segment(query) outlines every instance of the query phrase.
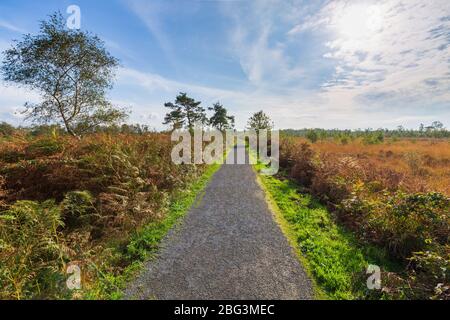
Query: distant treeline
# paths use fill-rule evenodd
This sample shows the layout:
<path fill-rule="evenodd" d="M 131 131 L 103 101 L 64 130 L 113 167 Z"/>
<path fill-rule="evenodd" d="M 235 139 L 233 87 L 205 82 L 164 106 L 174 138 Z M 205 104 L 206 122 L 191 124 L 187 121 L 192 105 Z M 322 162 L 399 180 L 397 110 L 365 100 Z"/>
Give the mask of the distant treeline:
<path fill-rule="evenodd" d="M 419 129 L 406 129 L 401 126 L 396 129 L 360 129 L 354 130 L 332 129 L 287 129 L 281 130 L 281 134 L 286 136 L 303 137 L 313 142 L 330 139 L 338 140 L 344 144 L 352 140 L 361 139 L 366 143 L 370 144 L 381 143 L 387 138 L 450 138 L 450 131 L 445 128 L 441 122 L 436 121 L 430 126 L 421 125 Z M 19 132 L 28 134 L 34 136 L 49 134 L 56 134 L 63 135 L 67 133 L 61 125 L 46 125 L 24 126 L 15 127 L 7 122 L 0 122 L 0 136 L 8 136 Z M 90 133 L 96 133 L 100 132 L 109 133 L 142 134 L 156 131 L 148 126 L 139 124 L 123 124 L 121 125 L 100 126 L 92 129 Z"/>
<path fill-rule="evenodd" d="M 0 122 L 0 136 L 10 136 L 16 133 L 22 133 L 27 134 L 32 136 L 36 136 L 54 134 L 63 135 L 67 134 L 66 130 L 62 126 L 58 125 L 47 125 L 23 126 L 15 127 L 5 122 Z M 123 124 L 119 125 L 101 126 L 93 128 L 86 133 L 112 133 L 135 134 L 143 134 L 157 131 L 152 129 L 146 125 L 136 124 Z"/>
<path fill-rule="evenodd" d="M 385 138 L 450 138 L 450 131 L 446 129 L 442 123 L 438 121 L 434 121 L 430 126 L 421 125 L 419 129 L 407 129 L 401 126 L 396 129 L 362 129 L 352 130 L 330 129 L 291 129 L 281 130 L 281 133 L 286 136 L 303 137 L 308 139 L 313 142 L 320 140 L 332 139 L 339 140 L 344 144 L 352 140 L 361 139 L 366 143 L 371 144 L 379 143 L 383 142 Z"/>

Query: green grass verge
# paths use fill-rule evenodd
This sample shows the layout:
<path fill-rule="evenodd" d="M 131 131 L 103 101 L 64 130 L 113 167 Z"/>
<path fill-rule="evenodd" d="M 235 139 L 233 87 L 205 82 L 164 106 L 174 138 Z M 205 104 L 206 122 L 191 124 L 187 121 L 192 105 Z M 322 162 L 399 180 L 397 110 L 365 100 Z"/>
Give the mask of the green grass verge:
<path fill-rule="evenodd" d="M 123 290 L 128 282 L 143 268 L 145 262 L 153 258 L 159 250 L 161 241 L 165 236 L 188 211 L 193 206 L 198 205 L 210 180 L 214 174 L 221 166 L 220 164 L 209 165 L 200 178 L 196 181 L 192 183 L 185 189 L 180 191 L 173 196 L 169 206 L 168 211 L 164 219 L 160 221 L 150 223 L 137 232 L 130 240 L 129 244 L 124 248 L 113 248 L 116 251 L 114 260 L 127 262 L 127 266 L 121 274 L 117 275 L 111 273 L 103 272 L 96 266 L 99 279 L 95 285 L 84 293 L 84 299 L 108 299 L 117 300 L 122 298 Z"/>
<path fill-rule="evenodd" d="M 281 180 L 276 177 L 259 175 L 260 183 L 265 190 L 270 204 L 274 212 L 278 223 L 297 253 L 301 261 L 316 284 L 316 297 L 323 299 L 356 299 L 379 298 L 379 295 L 367 289 L 366 283 L 368 276 L 364 273 L 369 264 L 379 265 L 384 270 L 394 268 L 387 259 L 385 252 L 375 247 L 359 244 L 351 233 L 335 223 L 330 212 L 310 195 L 298 193 L 298 185 L 288 180 Z M 259 171 L 263 168 L 260 163 L 254 167 Z"/>

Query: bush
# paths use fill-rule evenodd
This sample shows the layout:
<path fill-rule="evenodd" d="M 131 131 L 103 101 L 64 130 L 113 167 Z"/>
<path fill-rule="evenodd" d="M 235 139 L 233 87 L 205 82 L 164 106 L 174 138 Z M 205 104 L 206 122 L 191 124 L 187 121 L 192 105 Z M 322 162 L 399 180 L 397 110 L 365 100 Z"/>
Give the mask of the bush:
<path fill-rule="evenodd" d="M 2 262 L 0 266 L 0 299 L 16 299 L 37 298 L 41 295 L 45 296 L 47 292 L 53 292 L 53 288 L 60 283 L 54 279 L 62 280 L 62 271 L 64 267 L 64 245 L 59 229 L 64 226 L 60 216 L 60 211 L 53 201 L 48 201 L 41 203 L 29 201 L 19 201 L 0 215 L 0 257 Z"/>
<path fill-rule="evenodd" d="M 364 135 L 362 140 L 364 144 L 369 145 L 379 144 L 384 142 L 385 138 L 384 133 L 381 131 L 376 131 L 378 132 L 367 133 Z"/>
<path fill-rule="evenodd" d="M 95 206 L 95 200 L 89 191 L 73 191 L 67 193 L 64 199 L 61 204 L 62 213 L 65 224 L 68 228 L 75 227 L 80 227 L 94 222 L 96 210 Z"/>
<path fill-rule="evenodd" d="M 59 136 L 53 127 L 51 135 L 45 132 L 45 136 L 14 135 L 11 139 L 0 141 L 0 211 L 6 210 L 1 219 L 0 286 L 6 287 L 0 298 L 30 298 L 66 296 L 65 286 L 60 286 L 64 261 L 76 261 L 83 270 L 84 288 L 100 277 L 93 266 L 111 273 L 119 273 L 130 262 L 116 257 L 132 233 L 148 223 L 161 221 L 166 215 L 170 197 L 204 173 L 204 166 L 180 166 L 173 164 L 170 157 L 172 146 L 169 135 L 148 133 L 136 134 L 107 134 L 101 133 L 86 135 L 81 141 L 68 136 Z M 17 216 L 28 216 L 29 225 L 22 226 Z"/>
<path fill-rule="evenodd" d="M 40 157 L 46 157 L 51 156 L 63 151 L 63 146 L 60 140 L 54 139 L 40 139 L 28 145 L 25 150 L 26 155 L 27 159 L 34 159 Z"/>
<path fill-rule="evenodd" d="M 450 300 L 450 245 L 445 246 L 431 251 L 417 252 L 410 258 L 412 271 L 414 275 L 410 277 L 412 282 L 426 285 L 422 286 L 423 290 L 422 292 L 409 292 L 412 296 L 412 298 L 422 298 L 422 299 L 430 297 L 433 299 L 441 299 Z"/>
<path fill-rule="evenodd" d="M 417 194 L 406 194 L 400 191 L 392 195 L 389 195 L 379 201 L 375 207 L 371 216 L 371 225 L 379 235 L 382 242 L 394 257 L 402 259 L 406 259 L 412 256 L 414 252 L 425 250 L 428 246 L 428 242 L 435 242 L 438 244 L 443 245 L 448 242 L 450 233 L 450 199 L 439 193 Z"/>
<path fill-rule="evenodd" d="M 314 152 L 308 144 L 302 144 L 291 139 L 287 142 L 281 140 L 280 149 L 280 164 L 289 174 L 291 178 L 308 188 L 310 192 L 333 210 L 338 221 L 358 236 L 359 241 L 364 244 L 373 244 L 385 250 L 393 260 L 404 266 L 404 272 L 395 274 L 387 273 L 388 281 L 385 293 L 393 297 L 437 298 L 448 297 L 448 279 L 450 227 L 450 198 L 443 193 L 431 191 L 416 175 L 423 177 L 422 159 L 418 153 L 410 151 L 399 157 L 410 169 L 409 173 L 399 172 L 392 169 L 379 166 L 360 149 L 355 150 L 351 155 L 343 153 L 330 152 L 330 144 L 322 153 Z M 370 144 L 383 142 L 382 132 L 366 136 Z M 339 146 L 343 150 L 350 150 L 355 146 Z M 391 151 L 389 157 L 395 157 Z M 372 148 L 367 146 L 365 150 Z"/>
<path fill-rule="evenodd" d="M 313 162 L 315 154 L 314 153 L 309 145 L 305 143 L 299 146 L 299 149 L 293 155 L 293 165 L 291 171 L 291 176 L 298 182 L 308 188 L 311 185 L 313 177 L 314 177 L 315 167 Z"/>
<path fill-rule="evenodd" d="M 5 122 L 1 122 L 0 125 L 0 136 L 10 136 L 14 133 L 15 129 L 13 126 Z"/>
<path fill-rule="evenodd" d="M 318 133 L 314 130 L 308 130 L 307 134 L 306 132 L 306 137 L 311 143 L 315 143 L 317 142 L 319 138 Z"/>

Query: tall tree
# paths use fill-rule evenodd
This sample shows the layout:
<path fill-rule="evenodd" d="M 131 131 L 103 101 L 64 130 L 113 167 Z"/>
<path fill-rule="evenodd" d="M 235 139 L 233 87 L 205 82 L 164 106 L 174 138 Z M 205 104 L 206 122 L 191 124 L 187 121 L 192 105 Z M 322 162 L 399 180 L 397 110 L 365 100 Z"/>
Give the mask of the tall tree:
<path fill-rule="evenodd" d="M 252 115 L 248 122 L 248 127 L 257 131 L 260 130 L 269 129 L 269 130 L 273 129 L 274 125 L 269 116 L 268 116 L 262 111 L 260 111 Z"/>
<path fill-rule="evenodd" d="M 209 124 L 213 127 L 221 131 L 234 128 L 235 122 L 235 117 L 233 116 L 228 116 L 228 112 L 226 108 L 218 102 L 217 103 L 212 106 L 214 107 L 210 107 L 209 110 L 215 112 L 209 120 Z"/>
<path fill-rule="evenodd" d="M 24 114 L 35 122 L 42 123 L 56 122 L 63 125 L 69 134 L 77 137 L 90 130 L 102 124 L 112 124 L 124 120 L 127 116 L 124 110 L 116 108 L 105 98 L 106 91 L 112 87 L 114 74 L 118 61 L 107 52 L 103 43 L 98 37 L 84 31 L 67 29 L 62 13 L 55 13 L 49 17 L 48 21 L 42 21 L 40 25 L 40 33 L 36 35 L 26 34 L 21 41 L 15 43 L 12 48 L 4 52 L 5 58 L 1 67 L 3 78 L 6 82 L 14 83 L 39 92 L 42 98 L 40 103 L 26 103 Z"/>
<path fill-rule="evenodd" d="M 207 120 L 205 110 L 204 108 L 200 106 L 201 102 L 196 101 L 192 98 L 188 97 L 186 93 L 180 93 L 176 98 L 175 102 L 173 103 L 170 102 L 165 104 L 165 107 L 171 110 L 170 112 L 166 114 L 164 124 L 172 124 L 175 129 L 181 128 L 183 125 L 187 128 L 192 131 L 196 123 L 200 123 L 205 124 Z"/>
<path fill-rule="evenodd" d="M 165 106 L 174 110 L 166 114 L 163 125 L 164 124 L 171 124 L 174 130 L 179 129 L 181 129 L 184 125 L 185 121 L 183 112 L 181 107 L 176 107 L 172 104 L 166 103 Z"/>

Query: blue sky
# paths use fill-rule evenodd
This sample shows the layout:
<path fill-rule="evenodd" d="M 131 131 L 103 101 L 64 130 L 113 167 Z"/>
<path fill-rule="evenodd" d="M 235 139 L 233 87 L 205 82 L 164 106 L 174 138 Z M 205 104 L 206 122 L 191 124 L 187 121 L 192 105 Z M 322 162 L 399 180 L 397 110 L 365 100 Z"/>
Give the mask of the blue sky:
<path fill-rule="evenodd" d="M 119 58 L 121 63 L 110 98 L 115 104 L 132 109 L 130 122 L 140 122 L 160 130 L 165 111 L 162 104 L 172 100 L 179 91 L 185 92 L 209 106 L 219 100 L 237 117 L 237 126 L 243 128 L 250 113 L 263 109 L 273 118 L 278 128 L 322 127 L 327 128 L 393 128 L 399 125 L 413 128 L 439 120 L 450 127 L 450 2 L 446 0 L 423 1 L 419 0 L 313 0 L 263 0 L 259 1 L 231 0 L 216 1 L 212 0 L 94 0 L 72 1 L 50 0 L 1 0 L 0 5 L 0 51 L 7 49 L 13 39 L 20 39 L 23 33 L 37 33 L 38 22 L 57 9 L 65 14 L 67 7 L 74 4 L 81 8 L 81 27 L 99 35 L 113 55 Z M 38 94 L 0 82 L 0 120 L 19 124 L 24 122 L 17 112 L 25 102 L 40 99 Z"/>

